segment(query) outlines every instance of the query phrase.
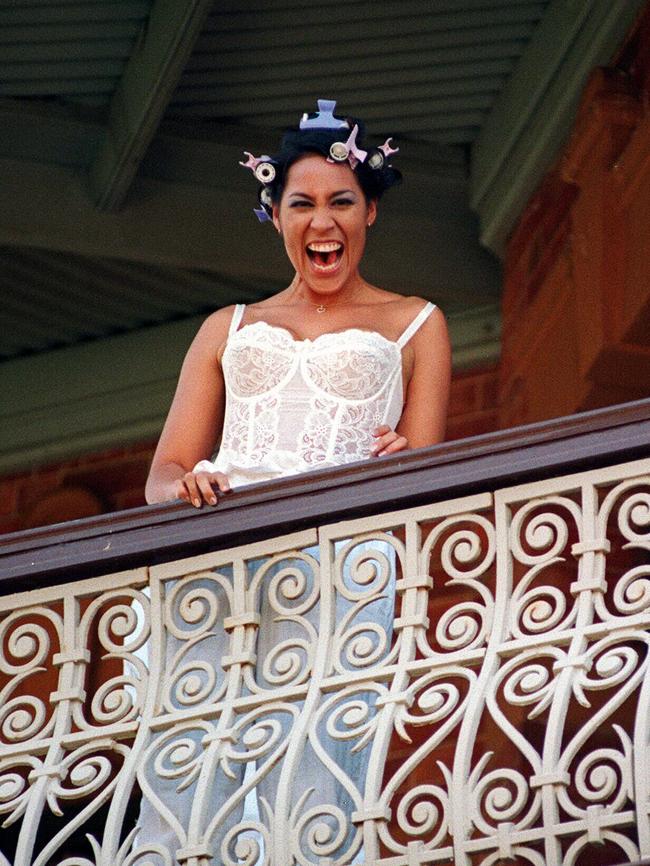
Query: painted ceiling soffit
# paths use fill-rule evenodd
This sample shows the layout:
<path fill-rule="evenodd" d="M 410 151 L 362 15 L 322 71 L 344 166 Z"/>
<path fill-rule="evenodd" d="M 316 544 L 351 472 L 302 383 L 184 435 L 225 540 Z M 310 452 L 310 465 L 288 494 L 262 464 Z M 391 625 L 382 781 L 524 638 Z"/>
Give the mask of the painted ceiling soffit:
<path fill-rule="evenodd" d="M 86 174 L 85 192 L 99 210 L 114 211 L 120 208 L 137 176 L 175 176 L 193 182 L 198 170 L 178 155 L 181 149 L 173 124 L 162 120 L 209 18 L 212 0 L 158 0 L 153 4 L 148 22 L 125 67 L 111 103 L 107 119 L 53 110 L 49 114 L 21 100 L 0 99 L 0 118 L 3 122 L 2 156 L 77 168 Z M 551 0 L 519 61 L 482 126 L 471 152 L 471 206 L 480 218 L 482 244 L 500 255 L 521 210 L 559 151 L 569 131 L 584 82 L 592 67 L 609 61 L 633 23 L 645 0 L 581 0 L 567 4 L 566 0 Z M 201 123 L 203 137 L 211 138 L 215 148 L 230 146 L 232 155 L 238 157 L 245 127 Z M 422 167 L 447 172 L 461 156 L 459 149 L 431 146 Z M 203 184 L 233 169 L 228 160 L 220 160 L 218 172 L 203 172 Z M 257 141 L 268 148 L 268 131 L 245 139 L 250 148 Z M 409 142 L 408 151 L 418 150 L 417 159 L 427 150 L 426 144 Z M 183 137 L 193 138 L 191 123 L 182 123 Z M 171 153 L 174 157 L 169 166 L 163 158 Z M 209 161 L 209 142 L 202 144 Z"/>

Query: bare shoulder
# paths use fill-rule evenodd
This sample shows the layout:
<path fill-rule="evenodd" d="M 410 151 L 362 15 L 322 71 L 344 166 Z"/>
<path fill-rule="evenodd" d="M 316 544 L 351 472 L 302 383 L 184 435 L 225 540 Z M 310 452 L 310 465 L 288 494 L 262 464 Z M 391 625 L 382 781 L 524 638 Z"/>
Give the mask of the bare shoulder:
<path fill-rule="evenodd" d="M 230 326 L 235 310 L 235 306 L 231 305 L 221 308 L 208 316 L 201 325 L 192 343 L 191 351 L 214 358 L 220 357 L 227 338 Z"/>
<path fill-rule="evenodd" d="M 412 295 L 407 296 L 399 296 L 401 301 L 400 305 L 403 310 L 407 312 L 416 314 L 430 304 L 432 304 L 435 309 L 438 309 L 437 305 L 429 299 L 420 296 Z"/>
<path fill-rule="evenodd" d="M 409 316 L 411 316 L 411 320 L 415 318 L 431 304 L 433 304 L 431 311 L 424 320 L 414 336 L 419 338 L 421 342 L 435 337 L 437 341 L 441 339 L 448 341 L 448 334 L 447 321 L 445 316 L 441 309 L 434 303 L 420 297 L 412 296 L 406 299 L 410 304 Z"/>
<path fill-rule="evenodd" d="M 230 326 L 236 307 L 234 304 L 221 308 L 210 314 L 204 321 L 199 332 L 203 331 L 207 333 L 216 333 L 225 330 L 227 332 Z"/>
<path fill-rule="evenodd" d="M 380 293 L 379 297 L 381 303 L 385 304 L 385 310 L 402 333 L 418 315 L 432 302 L 420 296 L 407 296 L 379 289 Z M 432 333 L 446 330 L 445 316 L 437 305 L 433 304 L 433 308 L 430 314 L 421 325 L 419 330 Z"/>
<path fill-rule="evenodd" d="M 451 357 L 451 349 L 446 318 L 438 306 L 434 304 L 428 315 L 419 321 L 418 327 L 411 334 L 406 346 L 413 354 L 418 363 L 434 364 L 438 365 L 449 366 Z M 404 298 L 400 308 L 402 333 L 412 324 L 418 320 L 418 316 L 426 310 L 432 302 L 417 296 L 410 296 Z"/>
<path fill-rule="evenodd" d="M 260 300 L 248 303 L 246 307 L 247 313 L 255 320 L 260 319 L 264 319 L 269 313 L 282 315 L 286 314 L 287 310 L 291 311 L 295 309 L 295 300 L 287 288 Z"/>

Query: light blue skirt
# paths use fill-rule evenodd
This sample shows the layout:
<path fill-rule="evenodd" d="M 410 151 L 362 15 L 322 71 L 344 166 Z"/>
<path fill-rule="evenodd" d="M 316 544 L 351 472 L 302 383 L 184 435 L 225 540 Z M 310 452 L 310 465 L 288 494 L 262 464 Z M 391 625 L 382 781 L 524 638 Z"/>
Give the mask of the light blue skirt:
<path fill-rule="evenodd" d="M 128 859 L 129 866 L 169 866 L 178 862 L 176 851 L 196 847 L 211 855 L 213 864 L 257 866 L 349 864 L 363 861 L 361 830 L 350 820 L 364 791 L 377 693 L 363 684 L 305 695 L 322 646 L 320 631 L 323 618 L 318 546 L 274 558 L 249 560 L 246 564 L 246 587 L 253 588 L 259 623 L 249 646 L 233 646 L 232 612 L 232 567 L 168 583 L 166 590 L 165 670 L 157 717 L 192 706 L 195 696 L 208 711 L 211 704 L 227 708 L 228 700 L 244 698 L 226 725 L 218 713 L 205 712 L 205 718 L 159 726 L 152 735 L 138 777 L 143 792 L 136 837 Z M 335 543 L 335 555 L 340 561 L 332 601 L 335 652 L 329 651 L 327 677 L 367 670 L 383 662 L 391 649 L 395 588 L 395 550 L 387 539 Z M 237 659 L 250 659 L 234 695 L 228 672 Z M 278 832 L 284 836 L 282 862 L 277 862 Z"/>

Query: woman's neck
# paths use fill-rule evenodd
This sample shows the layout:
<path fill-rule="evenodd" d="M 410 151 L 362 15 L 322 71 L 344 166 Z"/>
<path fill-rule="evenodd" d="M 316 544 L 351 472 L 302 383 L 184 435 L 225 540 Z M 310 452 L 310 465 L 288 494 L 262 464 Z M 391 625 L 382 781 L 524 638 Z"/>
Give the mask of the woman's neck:
<path fill-rule="evenodd" d="M 311 306 L 320 312 L 325 312 L 330 308 L 339 308 L 358 303 L 365 294 L 370 285 L 358 274 L 350 281 L 340 288 L 328 291 L 320 291 L 313 288 L 297 274 L 288 288 L 288 298 L 293 302 L 298 302 Z"/>

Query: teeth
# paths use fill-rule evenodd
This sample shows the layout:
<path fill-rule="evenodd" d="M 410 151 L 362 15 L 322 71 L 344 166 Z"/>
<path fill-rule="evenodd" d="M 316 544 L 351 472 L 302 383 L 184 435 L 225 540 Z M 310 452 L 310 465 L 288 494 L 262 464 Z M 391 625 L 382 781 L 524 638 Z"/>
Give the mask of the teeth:
<path fill-rule="evenodd" d="M 342 248 L 342 244 L 338 242 L 312 242 L 307 245 L 307 248 L 315 252 L 329 252 L 338 250 Z"/>

